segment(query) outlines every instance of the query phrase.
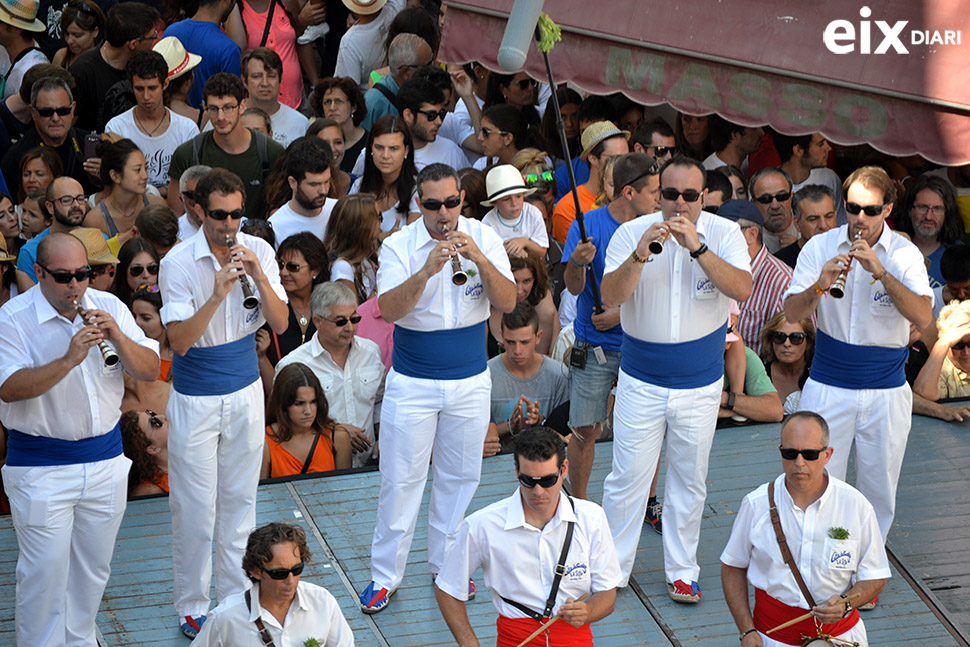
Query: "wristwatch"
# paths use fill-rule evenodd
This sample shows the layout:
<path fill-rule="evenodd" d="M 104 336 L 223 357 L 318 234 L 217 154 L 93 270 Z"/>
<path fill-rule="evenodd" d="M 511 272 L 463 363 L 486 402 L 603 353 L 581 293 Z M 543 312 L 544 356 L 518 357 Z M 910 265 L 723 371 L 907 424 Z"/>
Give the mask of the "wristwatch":
<path fill-rule="evenodd" d="M 725 407 L 727 409 L 733 411 L 736 399 L 736 393 L 732 392 L 728 393 L 727 401 Z"/>
<path fill-rule="evenodd" d="M 841 594 L 841 598 L 845 606 L 845 610 L 842 616 L 843 619 L 848 617 L 852 613 L 853 609 L 852 605 L 847 596 Z"/>

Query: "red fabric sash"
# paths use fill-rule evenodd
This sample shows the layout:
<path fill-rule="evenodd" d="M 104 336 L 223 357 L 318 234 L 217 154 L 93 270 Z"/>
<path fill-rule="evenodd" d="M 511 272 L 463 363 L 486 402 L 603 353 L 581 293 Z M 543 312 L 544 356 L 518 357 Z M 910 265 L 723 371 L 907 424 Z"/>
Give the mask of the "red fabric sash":
<path fill-rule="evenodd" d="M 765 591 L 755 588 L 755 597 L 754 623 L 757 630 L 765 635 L 771 629 L 806 613 L 808 609 L 789 606 L 768 595 Z M 770 638 L 789 645 L 801 645 L 803 641 L 802 634 L 813 637 L 817 635 L 817 630 L 813 619 L 810 618 L 787 628 L 771 633 Z M 850 630 L 860 620 L 858 610 L 854 609 L 848 617 L 833 624 L 822 624 L 822 633 L 836 637 Z"/>
<path fill-rule="evenodd" d="M 549 638 L 548 643 L 550 647 L 593 647 L 591 628 L 589 622 L 578 629 L 561 619 L 551 625 L 546 631 Z M 500 615 L 497 620 L 498 635 L 497 640 L 497 647 L 516 647 L 533 632 L 543 624 L 531 618 L 510 618 Z M 546 639 L 544 634 L 540 634 L 528 643 L 526 647 L 546 647 Z"/>

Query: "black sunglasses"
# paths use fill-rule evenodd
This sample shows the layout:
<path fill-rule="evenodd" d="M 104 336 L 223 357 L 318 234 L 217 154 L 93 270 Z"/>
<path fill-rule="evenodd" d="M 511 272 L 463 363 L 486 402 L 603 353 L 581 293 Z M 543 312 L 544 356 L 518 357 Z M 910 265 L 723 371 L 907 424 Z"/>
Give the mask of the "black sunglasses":
<path fill-rule="evenodd" d="M 261 570 L 267 574 L 272 580 L 284 580 L 288 578 L 291 573 L 294 576 L 299 576 L 303 571 L 305 567 L 305 563 L 301 562 L 290 569 L 279 568 L 273 569 L 267 569 L 261 566 Z"/>
<path fill-rule="evenodd" d="M 511 133 L 507 131 L 501 130 L 494 130 L 484 126 L 482 126 L 480 130 L 482 137 L 486 139 L 493 134 L 506 135 Z"/>
<path fill-rule="evenodd" d="M 196 196 L 195 191 L 191 190 L 186 190 L 181 192 L 181 195 L 185 196 L 187 198 L 192 201 L 196 201 L 195 194 Z"/>
<path fill-rule="evenodd" d="M 232 211 L 228 211 L 220 209 L 212 210 L 204 209 L 207 216 L 218 221 L 223 221 L 230 217 L 235 220 L 241 220 L 245 215 L 245 209 L 237 209 Z"/>
<path fill-rule="evenodd" d="M 784 202 L 792 196 L 791 192 L 781 192 L 773 195 L 769 194 L 764 194 L 756 197 L 755 200 L 761 204 L 770 205 L 776 199 L 779 203 Z"/>
<path fill-rule="evenodd" d="M 433 110 L 418 110 L 417 113 L 424 115 L 427 120 L 432 122 L 439 118 L 443 120 L 447 116 L 448 112 L 445 108 L 437 111 Z"/>
<path fill-rule="evenodd" d="M 886 205 L 869 205 L 865 206 L 859 205 L 853 202 L 846 202 L 845 207 L 846 211 L 851 214 L 857 215 L 863 212 L 868 216 L 872 217 L 880 215 Z"/>
<path fill-rule="evenodd" d="M 660 171 L 660 165 L 655 162 L 643 172 L 634 178 L 628 181 L 620 188 L 621 190 L 627 186 L 631 186 L 646 176 L 658 175 Z M 694 200 L 688 200 L 685 193 L 685 200 L 691 202 Z M 676 196 L 672 199 L 676 200 Z"/>
<path fill-rule="evenodd" d="M 688 203 L 696 202 L 701 196 L 701 192 L 693 189 L 688 189 L 682 192 L 672 188 L 665 188 L 661 190 L 661 197 L 670 201 L 676 201 L 681 196 L 683 196 L 684 201 Z"/>
<path fill-rule="evenodd" d="M 306 264 L 301 264 L 290 262 L 278 261 L 278 265 L 280 270 L 286 269 L 289 273 L 298 272 Z"/>
<path fill-rule="evenodd" d="M 73 110 L 73 106 L 61 106 L 63 107 L 52 108 L 48 107 L 42 108 L 35 108 L 39 116 L 45 118 L 51 118 L 55 113 L 61 117 L 70 115 Z"/>
<path fill-rule="evenodd" d="M 61 284 L 69 284 L 73 279 L 80 283 L 88 280 L 92 277 L 93 273 L 90 267 L 79 270 L 75 272 L 62 271 L 52 271 L 45 266 L 38 263 L 38 266 L 51 276 L 56 283 Z"/>
<path fill-rule="evenodd" d="M 780 331 L 772 331 L 769 335 L 769 340 L 774 343 L 779 345 L 784 344 L 786 340 L 790 340 L 792 344 L 796 346 L 804 343 L 807 337 L 807 334 L 803 332 L 795 332 L 787 334 Z"/>
<path fill-rule="evenodd" d="M 539 477 L 535 477 L 522 474 L 518 474 L 518 479 L 521 484 L 528 489 L 533 489 L 536 485 L 540 486 L 544 489 L 548 489 L 554 486 L 558 481 L 562 472 L 562 467 L 560 467 L 557 473 Z"/>
<path fill-rule="evenodd" d="M 442 206 L 451 209 L 458 207 L 461 203 L 461 198 L 458 196 L 451 196 L 442 201 L 434 199 L 421 200 L 421 205 L 429 211 L 435 212 L 440 210 Z"/>
<path fill-rule="evenodd" d="M 324 318 L 324 321 L 328 321 L 337 327 L 342 327 L 347 326 L 348 322 L 356 325 L 362 320 L 362 316 L 356 313 L 349 317 L 343 316 L 339 316 L 332 320 Z"/>
<path fill-rule="evenodd" d="M 160 428 L 164 424 L 160 418 L 154 411 L 145 409 L 145 412 L 149 417 L 150 426 L 154 429 Z"/>
<path fill-rule="evenodd" d="M 157 276 L 159 269 L 159 265 L 155 263 L 151 263 L 146 266 L 138 265 L 131 265 L 128 269 L 130 276 L 135 277 L 140 276 L 146 269 L 150 275 Z"/>
<path fill-rule="evenodd" d="M 961 351 L 970 346 L 970 342 L 966 342 L 960 341 L 962 342 L 955 343 L 951 348 L 955 351 Z"/>
<path fill-rule="evenodd" d="M 675 146 L 655 146 L 654 149 L 655 153 L 655 157 L 665 157 L 668 153 L 672 156 L 676 156 L 679 152 L 679 149 Z"/>
<path fill-rule="evenodd" d="M 799 455 L 802 455 L 806 461 L 817 461 L 821 453 L 825 451 L 828 447 L 824 447 L 821 449 L 802 449 L 786 448 L 779 446 L 779 450 L 781 455 L 784 460 L 796 460 Z"/>
<path fill-rule="evenodd" d="M 528 88 L 536 86 L 538 82 L 536 80 L 529 78 L 512 83 L 512 85 L 516 85 L 520 90 L 525 90 Z"/>
<path fill-rule="evenodd" d="M 115 266 L 111 264 L 103 265 L 92 266 L 91 271 L 91 277 L 94 278 L 101 276 L 107 272 L 109 276 L 113 277 L 115 274 Z"/>

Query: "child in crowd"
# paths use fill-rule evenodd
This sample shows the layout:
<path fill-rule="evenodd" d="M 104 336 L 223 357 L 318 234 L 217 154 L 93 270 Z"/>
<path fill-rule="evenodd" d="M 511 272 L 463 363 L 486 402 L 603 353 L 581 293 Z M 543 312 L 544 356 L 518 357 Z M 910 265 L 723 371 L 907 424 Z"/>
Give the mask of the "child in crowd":
<path fill-rule="evenodd" d="M 541 212 L 532 204 L 524 202 L 524 197 L 536 191 L 526 188 L 522 176 L 514 166 L 506 164 L 493 167 L 486 176 L 486 200 L 480 204 L 487 207 L 493 207 L 484 217 L 482 222 L 497 232 L 504 242 L 505 248 L 510 257 L 524 258 L 529 249 L 543 259 L 549 245 L 547 232 Z"/>

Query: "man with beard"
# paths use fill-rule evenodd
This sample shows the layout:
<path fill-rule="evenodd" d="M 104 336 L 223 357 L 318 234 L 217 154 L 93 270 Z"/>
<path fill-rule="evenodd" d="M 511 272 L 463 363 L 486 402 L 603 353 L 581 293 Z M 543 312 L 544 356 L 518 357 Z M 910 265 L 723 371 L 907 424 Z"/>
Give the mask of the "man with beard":
<path fill-rule="evenodd" d="M 18 253 L 17 270 L 18 290 L 22 293 L 37 283 L 34 267 L 38 246 L 41 240 L 51 233 L 68 233 L 80 226 L 87 211 L 84 190 L 78 181 L 70 177 L 58 177 L 46 189 L 46 209 L 53 214 L 53 220 L 50 227 L 36 236 L 25 244 Z"/>
<path fill-rule="evenodd" d="M 457 169 L 468 165 L 467 159 L 458 145 L 444 137 L 438 138 L 438 132 L 448 111 L 445 107 L 446 99 L 442 90 L 427 78 L 413 78 L 402 85 L 397 95 L 398 104 L 402 110 L 402 116 L 410 129 L 415 155 L 415 165 L 418 171 L 433 163 L 441 163 Z"/>
<path fill-rule="evenodd" d="M 756 173 L 749 182 L 749 196 L 761 212 L 764 220 L 763 242 L 769 253 L 773 254 L 797 240 L 799 232 L 794 223 L 792 212 L 792 181 L 785 171 L 777 168 L 764 168 Z"/>
<path fill-rule="evenodd" d="M 194 165 L 202 164 L 232 172 L 242 180 L 245 187 L 245 218 L 264 219 L 266 210 L 264 186 L 265 178 L 283 149 L 281 145 L 258 132 L 244 127 L 239 119 L 247 107 L 245 86 L 239 76 L 222 72 L 213 75 L 206 82 L 203 92 L 206 111 L 214 128 L 179 146 L 173 155 L 169 169 L 170 184 L 167 198 L 169 206 L 178 214 L 182 209 L 179 187 L 179 179 L 183 171 Z"/>
<path fill-rule="evenodd" d="M 330 188 L 332 155 L 329 146 L 317 137 L 303 137 L 292 144 L 286 157 L 285 168 L 286 177 L 292 192 L 292 198 L 272 215 L 269 220 L 276 235 L 277 246 L 288 237 L 301 232 L 308 232 L 323 240 L 331 213 L 337 201 L 327 197 Z"/>
<path fill-rule="evenodd" d="M 893 215 L 897 231 L 908 234 L 927 260 L 930 285 L 934 290 L 942 288 L 946 282 L 941 269 L 941 260 L 945 249 L 959 243 L 964 235 L 964 226 L 954 190 L 942 177 L 925 174 L 915 178 L 908 185 L 897 210 Z"/>

